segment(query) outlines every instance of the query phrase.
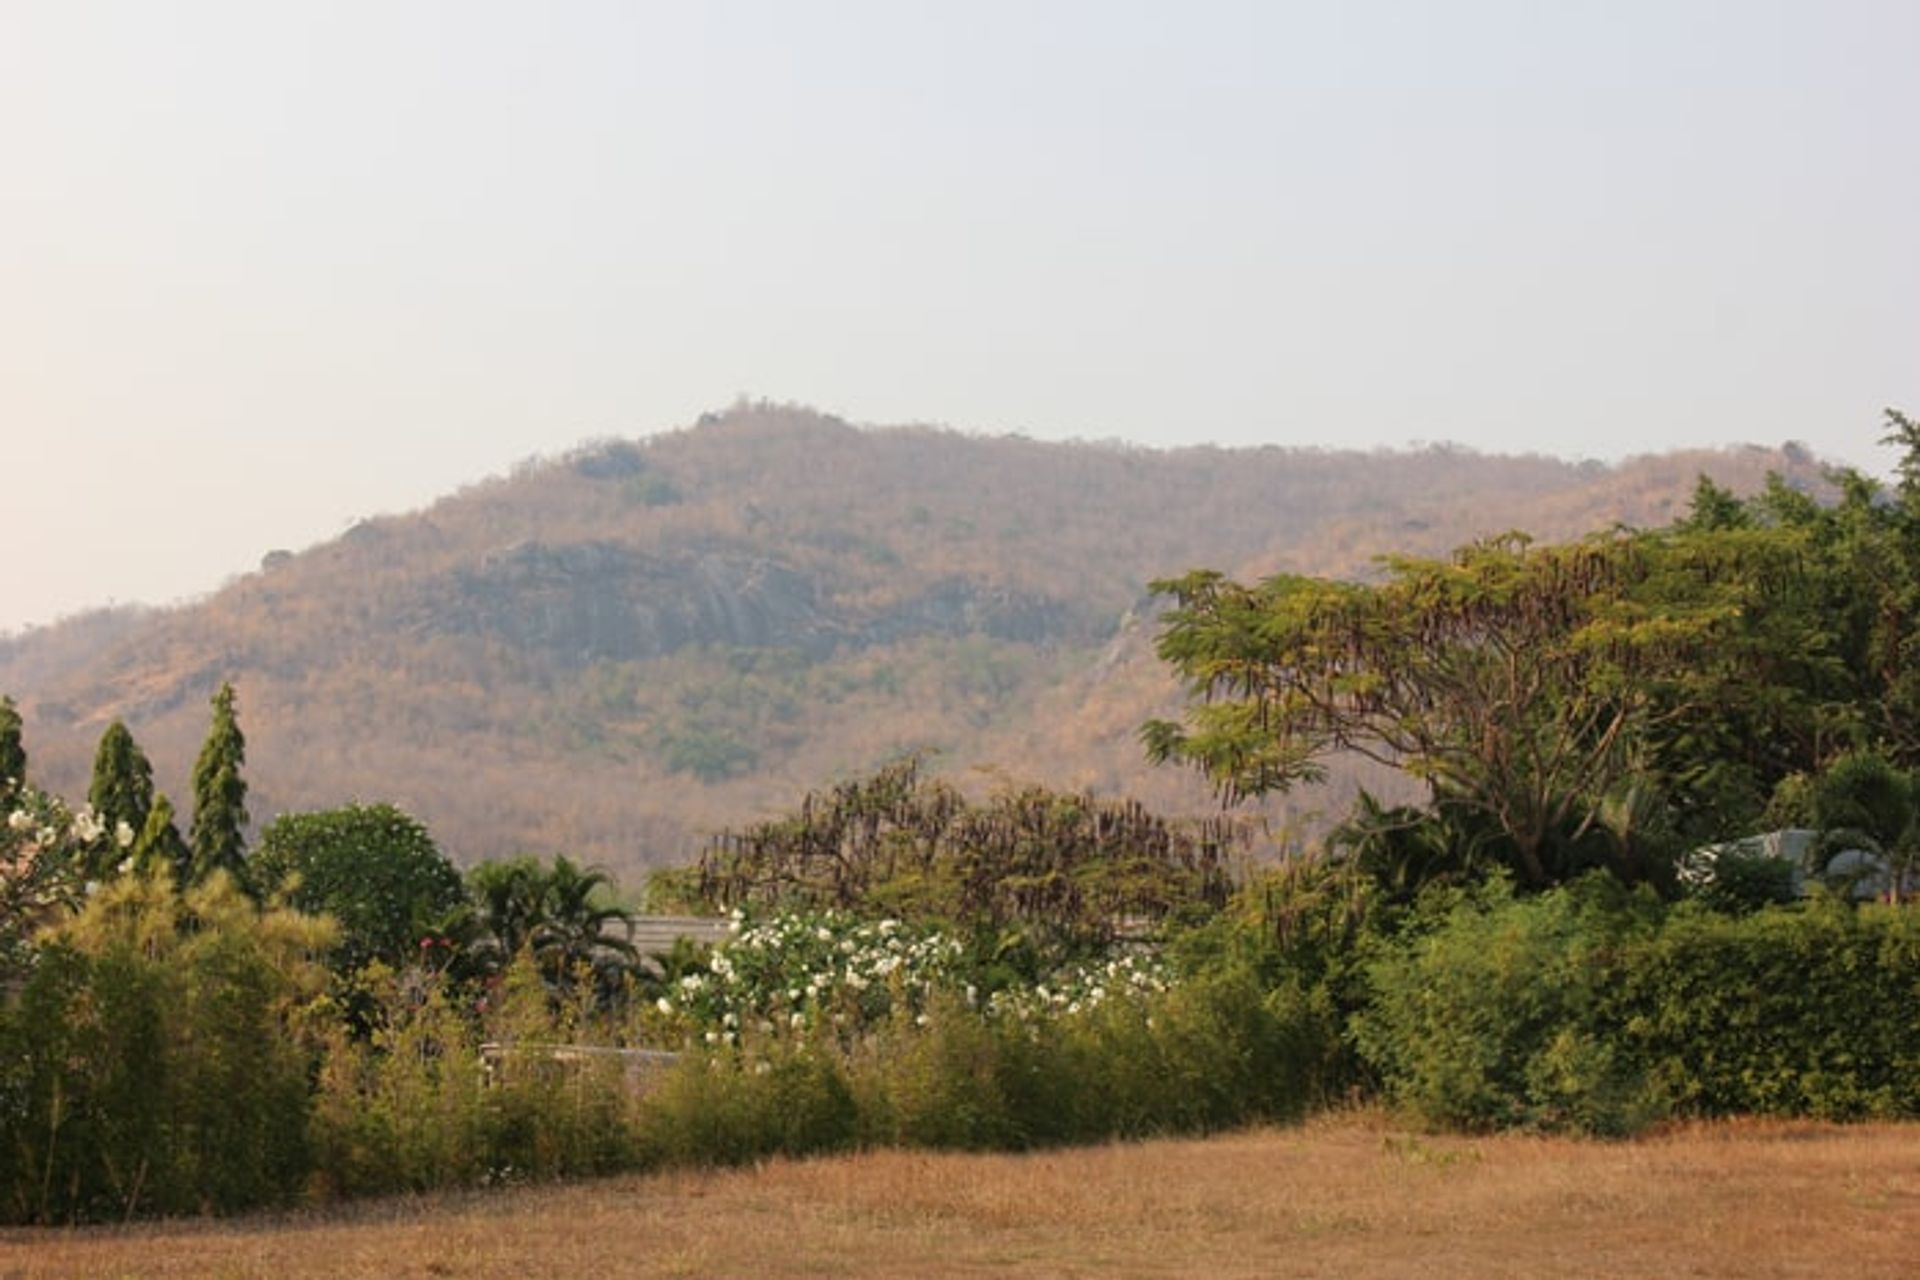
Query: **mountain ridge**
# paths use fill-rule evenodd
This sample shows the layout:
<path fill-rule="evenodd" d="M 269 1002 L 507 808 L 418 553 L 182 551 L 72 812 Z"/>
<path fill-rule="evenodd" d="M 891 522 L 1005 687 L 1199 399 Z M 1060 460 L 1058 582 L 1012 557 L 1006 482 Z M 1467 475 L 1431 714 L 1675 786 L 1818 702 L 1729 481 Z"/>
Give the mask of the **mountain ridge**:
<path fill-rule="evenodd" d="M 1661 524 L 1682 512 L 1698 473 L 1745 492 L 1774 470 L 1804 488 L 1821 484 L 1818 464 L 1798 450 L 1741 449 L 1656 455 L 1611 466 L 1441 448 L 1391 453 L 1199 446 L 1177 450 L 976 436 L 929 427 L 867 428 L 791 406 L 741 405 L 682 430 L 637 440 L 600 440 L 461 489 L 415 512 L 363 520 L 338 538 L 300 552 L 269 551 L 258 570 L 187 606 L 93 614 L 0 640 L 0 687 L 22 703 L 35 775 L 64 794 L 82 795 L 93 743 L 111 718 L 126 719 L 177 800 L 205 717 L 205 699 L 223 678 L 238 686 L 257 817 L 357 800 L 390 800 L 419 814 L 461 860 L 531 849 L 568 851 L 627 873 L 689 857 L 704 832 L 774 813 L 813 786 L 909 750 L 934 750 L 952 773 L 1130 791 L 1173 812 L 1210 804 L 1196 780 L 1146 767 L 1132 733 L 1179 695 L 1153 658 L 1150 580 L 1208 566 L 1245 577 L 1283 570 L 1358 575 L 1382 552 L 1436 553 L 1512 526 L 1558 538 L 1617 523 Z M 1316 801 L 1297 797 L 1270 807 L 1276 822 L 1302 822 Z"/>

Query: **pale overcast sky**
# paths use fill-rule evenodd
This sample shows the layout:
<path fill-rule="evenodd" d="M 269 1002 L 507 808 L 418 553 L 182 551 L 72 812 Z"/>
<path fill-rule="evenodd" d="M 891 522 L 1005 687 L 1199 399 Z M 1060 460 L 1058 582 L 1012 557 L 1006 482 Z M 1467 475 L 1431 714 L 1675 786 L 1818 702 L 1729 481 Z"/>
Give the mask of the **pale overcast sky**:
<path fill-rule="evenodd" d="M 1826 456 L 1880 470 L 1879 408 L 1920 404 L 1920 1 L 1311 2 L 573 3 L 0 0 L 0 630 L 111 601 L 164 601 L 211 589 L 273 547 L 299 547 L 588 437 L 667 430 L 745 394 L 807 403 L 861 422 L 936 421 L 971 430 L 1140 441 L 1366 446 L 1432 441 L 1603 458 L 1675 446 L 1802 439 Z"/>

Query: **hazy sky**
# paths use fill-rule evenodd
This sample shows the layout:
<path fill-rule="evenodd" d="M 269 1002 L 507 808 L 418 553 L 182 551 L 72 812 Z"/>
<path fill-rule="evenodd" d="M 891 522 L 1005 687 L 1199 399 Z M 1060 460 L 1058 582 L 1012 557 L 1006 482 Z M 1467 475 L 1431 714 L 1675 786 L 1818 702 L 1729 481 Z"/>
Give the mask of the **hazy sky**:
<path fill-rule="evenodd" d="M 1369 446 L 1434 441 L 1605 458 L 1671 446 L 1799 439 L 1830 457 L 1880 470 L 1879 408 L 1920 403 L 1920 0 L 1572 2 L 1062 3 L 571 3 L 0 0 L 0 630 L 110 601 L 160 601 L 209 590 L 274 547 L 297 548 L 587 437 L 658 432 L 745 395 L 808 403 L 860 422 L 930 421 L 1045 437 Z"/>

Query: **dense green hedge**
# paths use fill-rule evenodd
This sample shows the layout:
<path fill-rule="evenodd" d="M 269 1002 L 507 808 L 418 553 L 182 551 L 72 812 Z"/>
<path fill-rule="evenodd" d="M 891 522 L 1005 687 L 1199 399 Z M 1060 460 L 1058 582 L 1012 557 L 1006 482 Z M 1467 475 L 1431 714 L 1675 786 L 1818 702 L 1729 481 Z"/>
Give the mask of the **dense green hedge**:
<path fill-rule="evenodd" d="M 1603 1007 L 1625 1057 L 1644 1077 L 1648 1089 L 1685 1113 L 1708 1115 L 1749 1113 L 1847 1118 L 1920 1116 L 1920 913 L 1911 908 L 1823 901 L 1733 918 L 1692 910 L 1675 911 L 1658 933 L 1622 956 Z"/>
<path fill-rule="evenodd" d="M 1690 906 L 1671 908 L 1593 882 L 1519 901 L 1496 889 L 1458 900 L 1377 949 L 1369 971 L 1371 999 L 1352 1025 L 1355 1042 L 1389 1097 L 1435 1124 L 1480 1129 L 1521 1126 L 1619 1133 L 1668 1113 L 1707 1116 L 1746 1113 L 1848 1118 L 1920 1116 L 1920 914 L 1911 909 L 1820 900 L 1733 917 Z"/>

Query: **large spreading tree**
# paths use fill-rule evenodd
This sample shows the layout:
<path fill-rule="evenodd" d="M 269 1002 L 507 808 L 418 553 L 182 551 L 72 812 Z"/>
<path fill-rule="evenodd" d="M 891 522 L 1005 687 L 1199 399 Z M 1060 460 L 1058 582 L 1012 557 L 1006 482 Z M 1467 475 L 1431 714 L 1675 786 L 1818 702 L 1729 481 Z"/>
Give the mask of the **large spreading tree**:
<path fill-rule="evenodd" d="M 1727 699 L 1756 699 L 1742 688 L 1767 661 L 1821 665 L 1825 640 L 1808 616 L 1779 586 L 1794 580 L 1799 540 L 1779 530 L 1674 531 L 1657 534 L 1612 533 L 1569 544 L 1539 545 L 1516 533 L 1469 545 L 1447 560 L 1390 558 L 1382 579 L 1364 584 L 1285 574 L 1248 587 L 1207 571 L 1154 585 L 1175 599 L 1157 647 L 1188 685 L 1192 700 L 1183 722 L 1154 721 L 1142 730 L 1150 756 L 1203 769 L 1229 801 L 1318 778 L 1329 755 L 1342 751 L 1384 763 L 1425 781 L 1436 802 L 1491 824 L 1522 883 L 1545 886 L 1572 870 L 1568 854 L 1605 820 L 1678 732 Z M 1609 856 L 1629 878 L 1646 873 L 1624 846 Z M 1785 708 L 1766 703 L 1754 713 L 1773 717 Z M 1750 625 L 1755 614 L 1771 620 L 1763 632 Z"/>

